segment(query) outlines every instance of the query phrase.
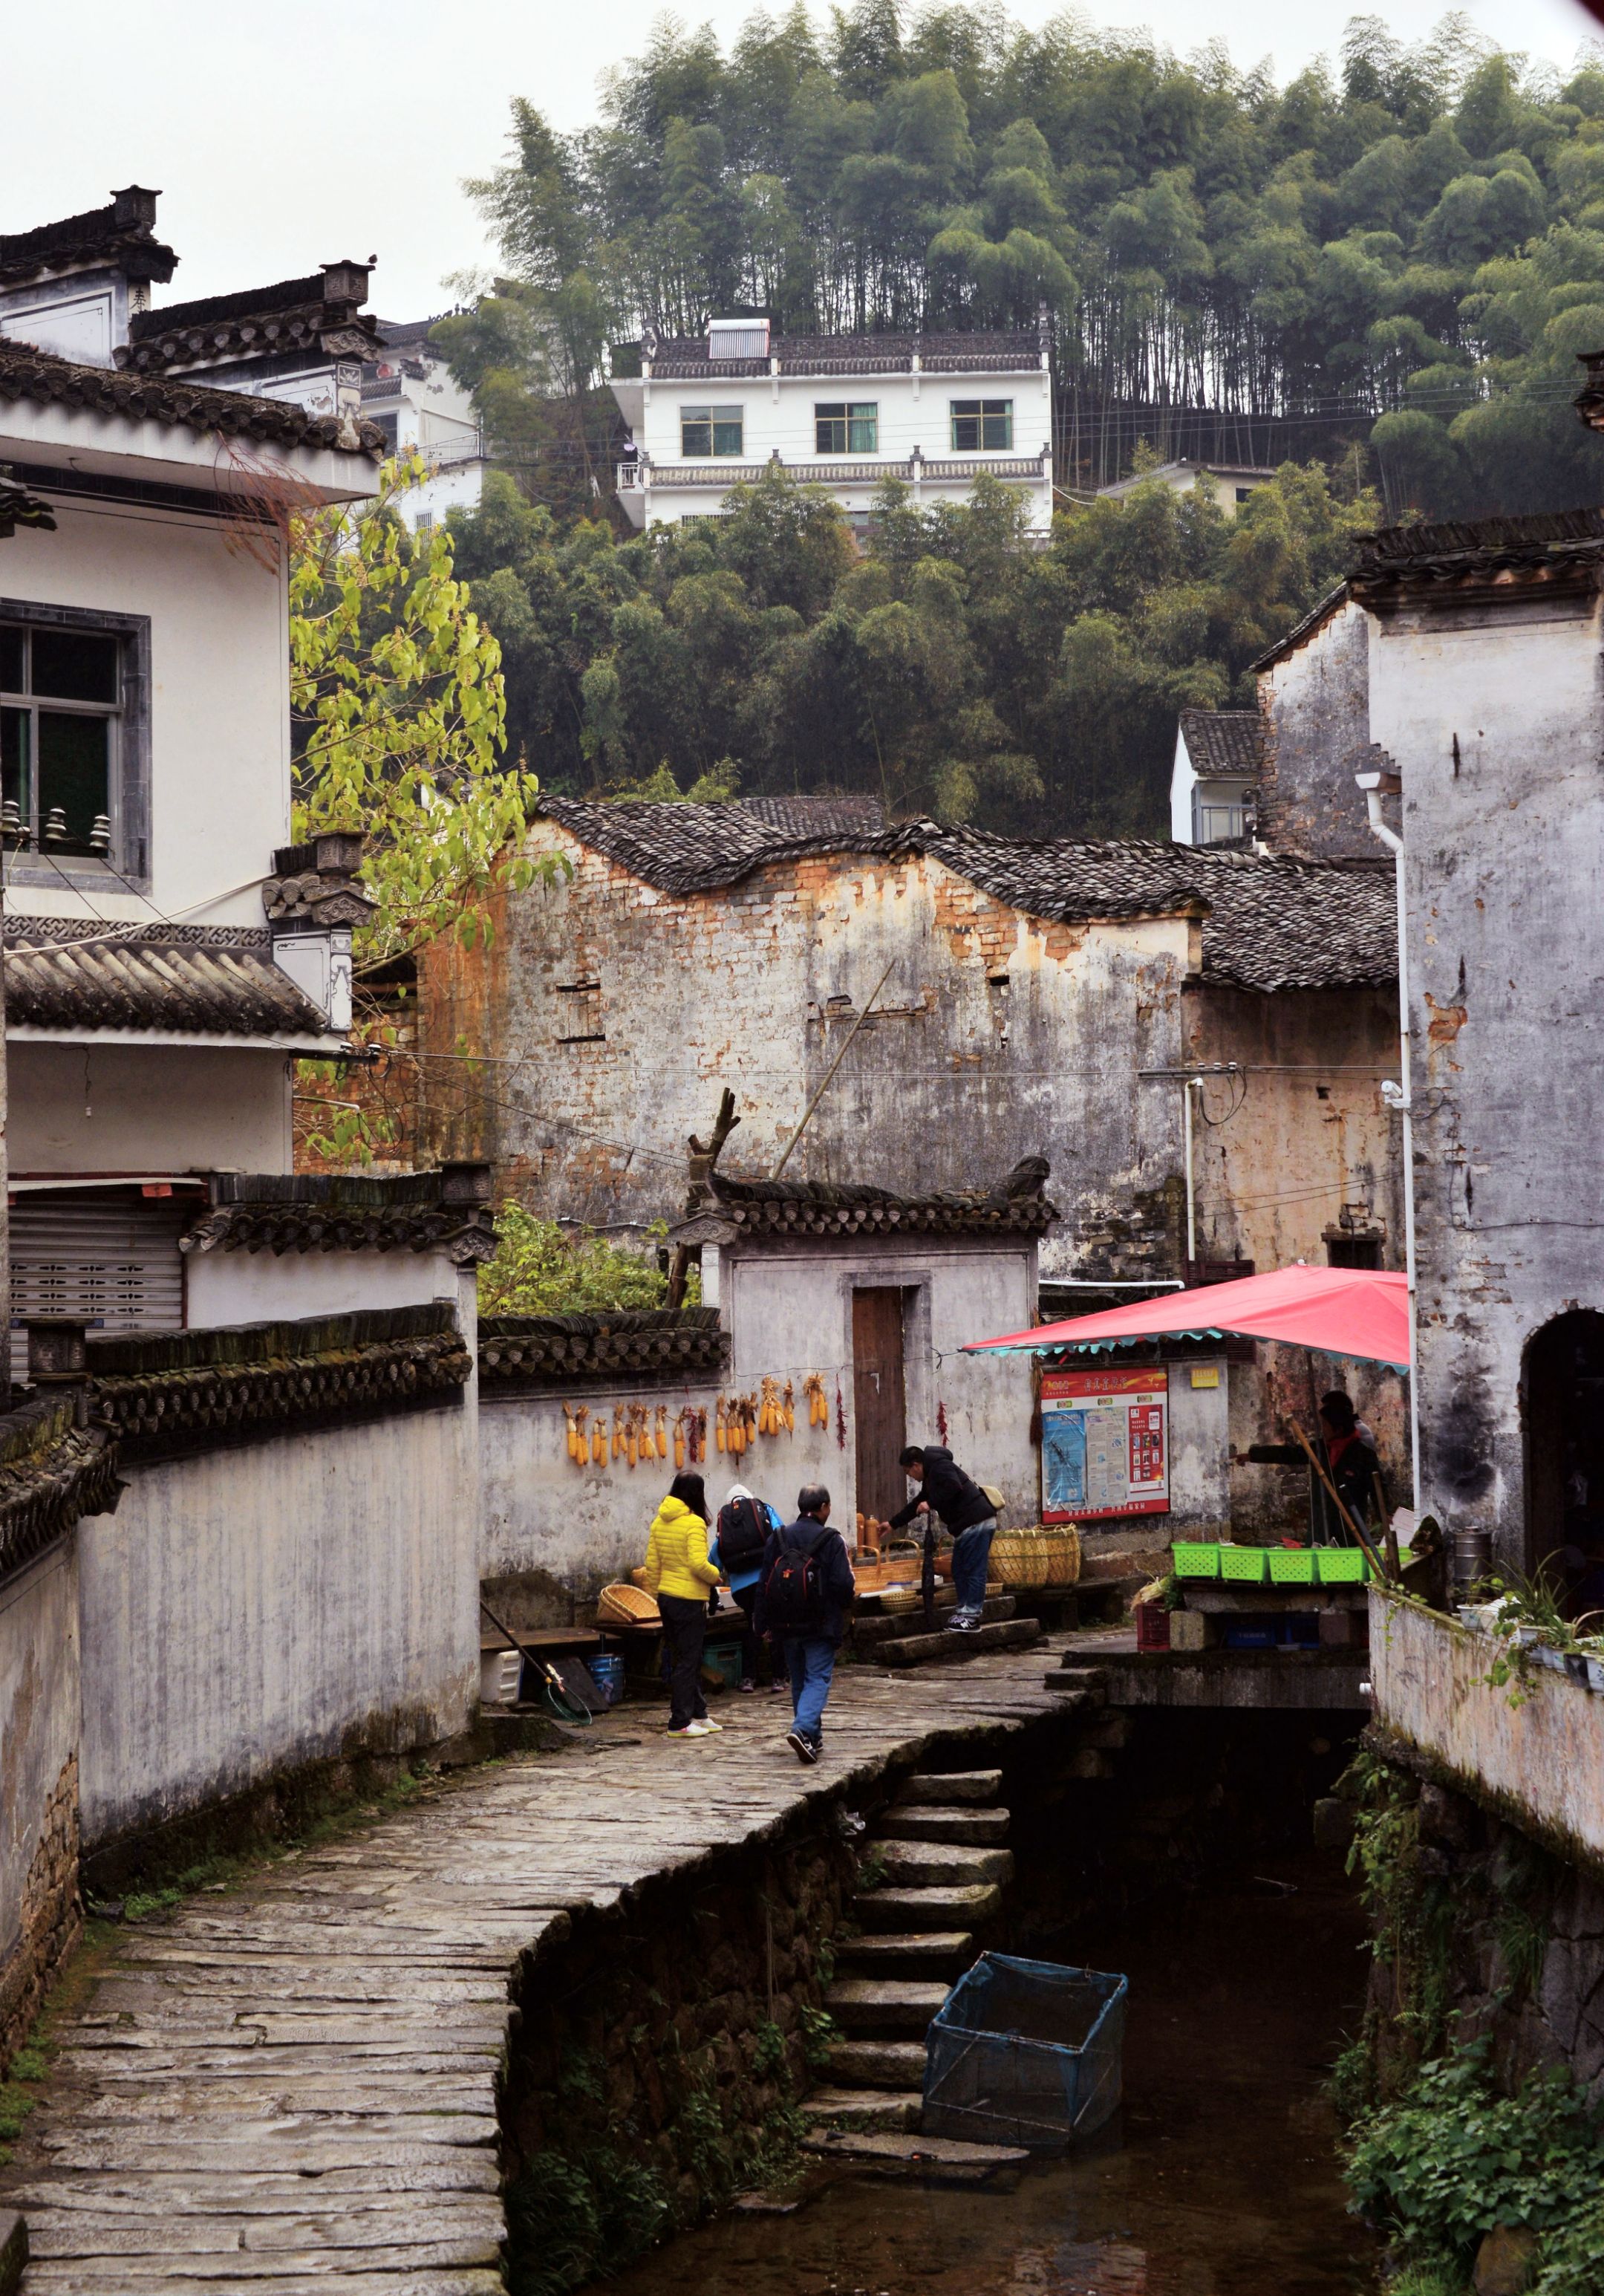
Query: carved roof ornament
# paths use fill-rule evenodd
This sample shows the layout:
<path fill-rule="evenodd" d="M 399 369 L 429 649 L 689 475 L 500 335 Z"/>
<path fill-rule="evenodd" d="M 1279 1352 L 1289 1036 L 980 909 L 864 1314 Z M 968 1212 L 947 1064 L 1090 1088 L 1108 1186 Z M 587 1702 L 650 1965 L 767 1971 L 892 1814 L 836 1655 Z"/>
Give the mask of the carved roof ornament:
<path fill-rule="evenodd" d="M 20 233 L 0 234 L 0 285 L 10 286 L 68 275 L 88 269 L 115 268 L 131 282 L 163 283 L 169 280 L 178 260 L 172 249 L 155 239 L 153 226 L 160 192 L 132 184 L 113 193 L 109 205 Z"/>
<path fill-rule="evenodd" d="M 378 906 L 358 882 L 364 841 L 361 836 L 344 832 L 324 832 L 298 846 L 277 849 L 274 857 L 274 873 L 264 882 L 263 895 L 265 911 L 272 928 L 358 926 L 365 923 Z"/>

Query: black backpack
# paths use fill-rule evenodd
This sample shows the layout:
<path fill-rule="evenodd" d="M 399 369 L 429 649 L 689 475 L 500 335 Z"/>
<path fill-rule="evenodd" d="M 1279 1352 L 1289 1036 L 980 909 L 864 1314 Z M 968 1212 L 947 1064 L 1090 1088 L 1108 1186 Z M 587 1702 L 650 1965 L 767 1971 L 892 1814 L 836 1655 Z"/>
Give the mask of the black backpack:
<path fill-rule="evenodd" d="M 825 1605 L 817 1538 L 806 1547 L 789 1542 L 789 1535 L 784 1535 L 765 1587 L 763 1619 L 765 1630 L 782 1635 L 816 1632 L 822 1627 Z"/>
<path fill-rule="evenodd" d="M 719 1513 L 716 1532 L 719 1559 L 725 1574 L 758 1566 L 770 1532 L 767 1519 L 754 1499 L 746 1498 L 726 1503 Z"/>

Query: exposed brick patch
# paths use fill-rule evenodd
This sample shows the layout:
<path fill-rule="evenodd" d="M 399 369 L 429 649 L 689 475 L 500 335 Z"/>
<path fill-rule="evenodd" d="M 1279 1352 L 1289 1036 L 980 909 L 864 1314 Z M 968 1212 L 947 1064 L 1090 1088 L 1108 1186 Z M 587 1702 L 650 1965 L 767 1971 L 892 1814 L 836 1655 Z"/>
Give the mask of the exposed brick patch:
<path fill-rule="evenodd" d="M 83 1920 L 79 1885 L 79 1805 L 78 1758 L 75 1751 L 65 1762 L 43 1814 L 38 1838 L 23 1887 L 20 1940 L 0 1972 L 0 2076 L 27 2035 L 62 1964 L 81 1937 Z"/>

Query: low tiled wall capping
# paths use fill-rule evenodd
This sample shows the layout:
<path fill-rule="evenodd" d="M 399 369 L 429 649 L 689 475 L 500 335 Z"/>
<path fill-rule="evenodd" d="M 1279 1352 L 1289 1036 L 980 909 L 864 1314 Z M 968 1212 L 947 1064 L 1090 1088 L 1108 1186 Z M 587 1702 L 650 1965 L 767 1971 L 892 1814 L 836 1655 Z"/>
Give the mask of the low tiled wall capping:
<path fill-rule="evenodd" d="M 564 1388 L 626 1376 L 637 1384 L 673 1384 L 719 1376 L 727 1363 L 731 1340 L 714 1307 L 481 1318 L 478 1330 L 480 1380 L 504 1390 L 516 1386 L 531 1390 Z"/>
<path fill-rule="evenodd" d="M 124 1458 L 197 1448 L 299 1426 L 383 1414 L 460 1397 L 474 1368 L 450 1301 L 437 1301 L 306 1319 L 89 1341 L 90 1412 L 95 1423 L 117 1434 Z"/>
<path fill-rule="evenodd" d="M 86 1514 L 114 1511 L 120 1488 L 117 1472 L 118 1453 L 107 1429 L 87 1423 L 81 1390 L 68 1390 L 37 1398 L 0 1417 L 0 1580 L 26 1564 Z"/>
<path fill-rule="evenodd" d="M 1371 1666 L 1377 1731 L 1391 1750 L 1465 1792 L 1571 1864 L 1604 1876 L 1604 1696 L 1574 1676 L 1537 1661 L 1528 1649 L 1518 1665 L 1504 1642 L 1374 1586 L 1370 1594 Z M 1501 1657 L 1515 1669 L 1502 1684 L 1490 1678 Z"/>
<path fill-rule="evenodd" d="M 274 1253 L 351 1250 L 443 1251 L 458 1266 L 474 1265 L 491 1257 L 495 1244 L 489 1167 L 477 1163 L 448 1163 L 435 1170 L 392 1177 L 353 1177 L 317 1174 L 213 1176 L 209 1182 L 209 1204 L 181 1242 L 184 1252 L 270 1250 Z"/>

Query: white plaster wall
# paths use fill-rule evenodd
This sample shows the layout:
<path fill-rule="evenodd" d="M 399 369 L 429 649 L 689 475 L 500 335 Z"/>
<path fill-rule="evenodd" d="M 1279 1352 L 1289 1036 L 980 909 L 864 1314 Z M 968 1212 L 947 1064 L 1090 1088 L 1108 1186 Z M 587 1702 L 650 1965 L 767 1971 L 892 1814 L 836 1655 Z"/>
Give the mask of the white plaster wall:
<path fill-rule="evenodd" d="M 1227 1364 L 1223 1357 L 1207 1362 L 1182 1361 L 1169 1363 L 1170 1512 L 1166 1522 L 1170 1536 L 1216 1535 L 1227 1531 L 1231 1518 L 1229 1406 L 1230 1392 Z M 1193 1386 L 1193 1372 L 1215 1374 L 1218 1383 L 1213 1388 Z"/>
<path fill-rule="evenodd" d="M 278 1174 L 291 1168 L 291 1066 L 284 1054 L 250 1049 L 12 1042 L 7 1046 L 11 1099 L 10 1158 L 12 1177 L 206 1172 L 216 1169 Z"/>
<path fill-rule="evenodd" d="M 1035 1298 L 1035 1245 L 934 1237 L 899 1242 L 872 1239 L 800 1252 L 731 1249 L 719 1254 L 723 1316 L 732 1331 L 732 1385 L 749 1390 L 763 1374 L 793 1381 L 800 1405 L 802 1380 L 812 1371 L 822 1374 L 832 1413 L 829 1433 L 806 1430 L 806 1412 L 799 1408 L 796 1440 L 800 1482 L 816 1473 L 831 1491 L 835 1520 L 850 1525 L 857 1509 L 851 1335 L 853 1289 L 862 1286 L 903 1286 L 913 1294 L 904 1304 L 904 1369 L 908 1441 L 937 1443 L 937 1406 L 945 1410 L 948 1448 L 975 1480 L 1002 1487 L 1009 1521 L 1033 1522 L 1038 1515 L 1037 1455 L 1028 1435 L 1034 1406 L 1029 1359 L 1017 1356 L 965 1356 L 963 1343 L 1029 1327 Z M 834 1398 L 839 1385 L 845 1413 L 838 1430 Z"/>
<path fill-rule="evenodd" d="M 1494 1685 L 1486 1677 L 1503 1645 L 1491 1636 L 1371 1587 L 1371 1667 L 1377 1722 L 1444 1766 L 1477 1799 L 1500 1798 L 1567 1851 L 1604 1860 L 1604 1698 L 1551 1670 L 1531 1667 L 1519 1685 Z"/>
<path fill-rule="evenodd" d="M 1514 594 L 1496 613 L 1403 617 L 1379 623 L 1371 647 L 1371 732 L 1403 775 L 1415 1123 L 1423 1505 L 1452 1520 L 1485 1521 L 1510 1558 L 1530 1567 L 1542 1558 L 1526 1556 L 1519 1392 L 1524 1347 L 1542 1324 L 1572 1307 L 1604 1311 L 1604 1274 L 1596 1250 L 1598 1206 L 1604 1198 L 1604 1135 L 1596 1107 L 1604 1030 L 1604 955 L 1596 925 L 1597 889 L 1604 880 L 1601 604 L 1531 606 Z"/>
<path fill-rule="evenodd" d="M 1178 725 L 1170 788 L 1170 836 L 1174 842 L 1191 845 L 1193 841 L 1192 798 L 1198 780 L 1183 733 Z"/>
<path fill-rule="evenodd" d="M 284 570 L 264 565 L 212 520 L 151 507 L 62 500 L 55 502 L 56 532 L 20 529 L 7 547 L 3 592 L 13 599 L 143 615 L 151 618 L 151 892 L 148 902 L 105 873 L 90 879 L 88 899 L 56 884 L 7 888 L 12 913 L 151 921 L 159 916 L 213 923 L 262 924 L 259 882 L 290 829 L 287 587 Z M 253 550 L 277 549 L 269 529 L 251 529 Z M 184 483 L 189 474 L 179 468 L 164 475 Z"/>
<path fill-rule="evenodd" d="M 365 1751 L 395 1751 L 432 1744 L 467 1726 L 478 1696 L 478 1466 L 472 1395 L 466 1404 L 212 1450 L 190 1458 L 124 1467 L 128 1483 L 117 1513 L 80 1526 L 82 1639 L 90 1661 L 82 1753 L 82 1816 L 86 1849 L 206 1806 L 309 1761 Z"/>
<path fill-rule="evenodd" d="M 768 1480 L 790 1483 L 790 1439 L 763 1439 L 739 1466 L 713 1448 L 715 1388 L 669 1390 L 625 1384 L 555 1394 L 497 1395 L 494 1385 L 485 1390 L 479 1420 L 483 1495 L 482 1576 L 487 1579 L 517 1577 L 531 1582 L 522 1592 L 547 1623 L 589 1622 L 596 1590 L 643 1563 L 651 1520 L 675 1471 L 671 1460 L 628 1466 L 624 1458 L 579 1469 L 567 1456 L 564 1403 L 584 1402 L 592 1415 L 604 1413 L 610 1431 L 614 1403 L 667 1404 L 670 1425 L 686 1404 L 708 1410 L 710 1458 L 699 1465 L 716 1505 L 733 1479 L 762 1490 Z"/>
<path fill-rule="evenodd" d="M 78 1742 L 80 1688 L 78 1608 L 78 1535 L 73 1533 L 0 1584 L 0 2002 L 4 2002 L 8 1967 L 21 1939 L 23 1887 L 39 1840 L 42 1816 Z"/>
<path fill-rule="evenodd" d="M 459 1298 L 462 1277 L 445 1254 L 401 1250 L 388 1252 L 343 1250 L 284 1253 L 216 1250 L 186 1254 L 186 1300 L 189 1324 L 198 1328 L 323 1316 Z"/>

